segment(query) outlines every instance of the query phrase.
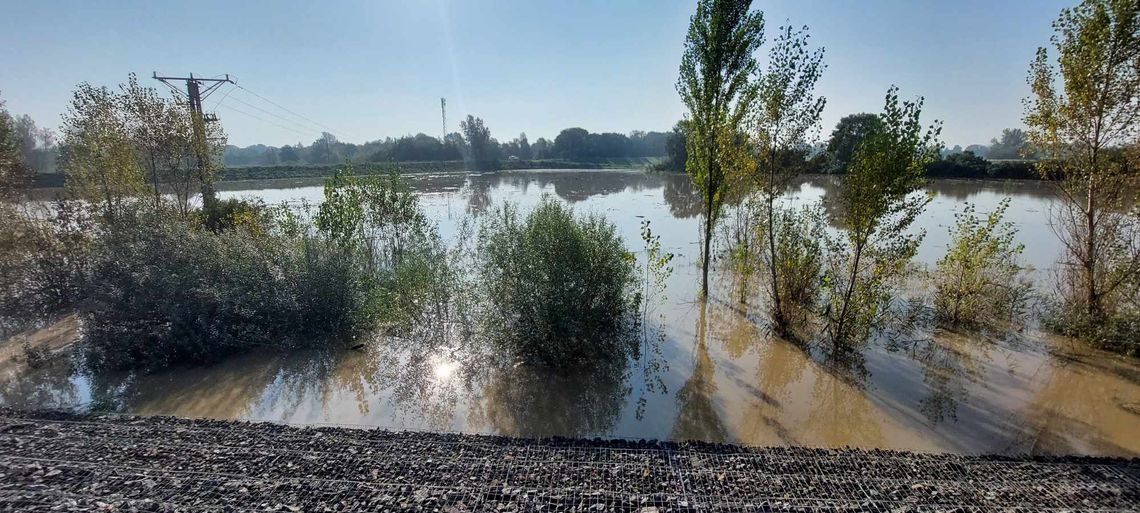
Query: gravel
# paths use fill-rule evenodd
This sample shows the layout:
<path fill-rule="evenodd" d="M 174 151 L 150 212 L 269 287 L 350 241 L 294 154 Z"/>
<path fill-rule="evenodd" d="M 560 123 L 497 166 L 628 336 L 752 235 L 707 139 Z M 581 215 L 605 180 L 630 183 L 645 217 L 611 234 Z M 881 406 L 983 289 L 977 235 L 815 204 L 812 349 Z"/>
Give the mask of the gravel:
<path fill-rule="evenodd" d="M 1067 510 L 1140 511 L 1140 460 L 1119 458 L 972 456 L 855 449 L 759 448 L 722 444 L 616 440 L 534 439 L 325 427 L 299 427 L 276 424 L 49 412 L 28 412 L 0 409 L 0 511 L 280 511 L 284 512 L 335 511 L 629 511 L 645 513 L 688 511 L 1015 511 Z"/>

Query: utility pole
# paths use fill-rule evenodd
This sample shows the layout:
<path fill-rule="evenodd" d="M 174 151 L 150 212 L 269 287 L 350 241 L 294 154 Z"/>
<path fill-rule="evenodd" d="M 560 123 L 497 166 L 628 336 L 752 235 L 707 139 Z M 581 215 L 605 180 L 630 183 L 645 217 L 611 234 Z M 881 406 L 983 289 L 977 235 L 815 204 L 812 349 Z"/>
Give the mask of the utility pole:
<path fill-rule="evenodd" d="M 189 107 L 193 132 L 193 141 L 195 156 L 202 187 L 203 206 L 210 204 L 215 200 L 212 177 L 208 176 L 208 144 L 206 132 L 206 122 L 217 122 L 217 116 L 204 113 L 202 105 L 203 100 L 225 83 L 237 84 L 227 73 L 223 78 L 206 78 L 194 77 L 192 73 L 185 77 L 158 76 L 154 71 L 153 78 L 169 86 L 174 92 L 187 98 Z M 173 82 L 185 82 L 185 93 Z"/>
<path fill-rule="evenodd" d="M 442 144 L 446 138 L 447 134 L 446 111 L 446 99 L 441 97 L 440 100 L 442 120 L 442 135 L 440 140 Z"/>

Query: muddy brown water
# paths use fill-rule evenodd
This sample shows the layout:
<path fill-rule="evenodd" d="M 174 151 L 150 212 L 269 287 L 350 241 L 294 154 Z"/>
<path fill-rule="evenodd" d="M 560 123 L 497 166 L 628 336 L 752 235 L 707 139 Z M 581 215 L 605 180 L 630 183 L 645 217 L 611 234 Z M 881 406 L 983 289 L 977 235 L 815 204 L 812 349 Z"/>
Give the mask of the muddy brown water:
<path fill-rule="evenodd" d="M 616 225 L 632 251 L 641 249 L 640 222 L 649 218 L 665 249 L 676 254 L 663 301 L 653 311 L 666 369 L 646 369 L 644 360 L 570 376 L 522 367 L 473 372 L 479 364 L 445 348 L 425 355 L 413 345 L 385 339 L 358 351 L 252 352 L 212 365 L 123 379 L 75 374 L 66 363 L 0 373 L 0 404 L 25 407 L 96 407 L 143 414 L 356 425 L 533 436 L 556 435 L 713 440 L 762 445 L 850 446 L 967 453 L 1062 453 L 1140 456 L 1140 365 L 1137 360 L 1096 351 L 1071 340 L 1045 335 L 1034 329 L 998 339 L 939 332 L 929 339 L 890 344 L 875 340 L 862 350 L 863 360 L 851 368 L 822 363 L 820 355 L 764 334 L 762 305 L 740 306 L 732 297 L 732 276 L 715 272 L 713 295 L 703 313 L 697 302 L 699 202 L 684 176 L 621 171 L 547 171 L 478 174 L 419 175 L 412 183 L 445 238 L 453 236 L 460 220 L 511 200 L 525 210 L 548 193 L 584 212 L 600 212 Z M 1060 246 L 1047 225 L 1047 214 L 1054 197 L 1047 185 L 1033 182 L 944 181 L 929 184 L 935 198 L 918 225 L 928 232 L 916 261 L 931 266 L 945 249 L 954 210 L 970 200 L 984 213 L 1006 197 L 1012 198 L 1007 218 L 1016 223 L 1034 279 L 1046 284 Z M 225 183 L 224 196 L 256 196 L 270 203 L 321 199 L 320 180 Z M 836 193 L 836 181 L 824 177 L 807 179 L 792 189 L 793 202 L 809 202 Z"/>

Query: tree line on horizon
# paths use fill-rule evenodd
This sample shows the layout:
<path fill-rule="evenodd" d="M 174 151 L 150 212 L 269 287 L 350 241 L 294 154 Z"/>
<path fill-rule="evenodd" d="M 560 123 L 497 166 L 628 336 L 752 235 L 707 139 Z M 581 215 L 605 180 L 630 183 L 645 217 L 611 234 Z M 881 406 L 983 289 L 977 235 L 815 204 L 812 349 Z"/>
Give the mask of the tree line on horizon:
<path fill-rule="evenodd" d="M 941 149 L 937 157 L 926 166 L 926 173 L 928 177 L 1015 179 L 1040 179 L 1039 173 L 1034 169 L 1032 161 L 1037 160 L 1037 155 L 1030 152 L 1026 132 L 1018 128 L 1006 128 L 999 137 L 991 139 L 990 145 L 973 144 L 964 148 L 960 145 Z M 799 167 L 802 173 L 815 174 L 845 174 L 857 147 L 870 132 L 882 126 L 879 115 L 872 113 L 858 113 L 842 117 L 826 140 L 785 149 L 785 158 Z M 685 121 L 677 123 L 668 135 L 666 159 L 658 165 L 658 169 L 672 171 L 684 171 L 687 158 Z"/>
<path fill-rule="evenodd" d="M 493 167 L 494 162 L 509 160 L 558 160 L 578 162 L 651 157 L 663 157 L 658 170 L 682 171 L 686 160 L 684 122 L 678 122 L 669 132 L 635 131 L 625 134 L 608 132 L 598 133 L 577 127 L 563 129 L 553 140 L 541 137 L 531 142 L 525 133 L 504 142 L 478 132 L 477 127 L 486 128 L 479 117 L 470 116 L 461 123 L 460 131 L 447 134 L 443 139 L 423 133 L 380 139 L 359 144 L 342 141 L 332 133 L 324 132 L 313 142 L 279 146 L 258 144 L 242 147 L 227 144 L 222 152 L 223 165 L 230 167 L 292 165 L 329 165 L 345 163 L 455 161 L 482 163 L 481 167 Z M 975 144 L 942 149 L 939 161 L 929 169 L 932 176 L 1012 178 L 1038 178 L 1027 166 L 995 161 L 1014 161 L 1032 159 L 1035 155 L 1026 155 L 1027 133 L 1021 128 L 1007 128 L 987 145 Z M 840 119 L 827 142 L 795 149 L 808 172 L 834 174 L 842 173 L 853 150 L 868 127 L 876 122 L 877 114 L 857 113 Z M 3 109 L 0 114 L 5 117 L 23 162 L 35 173 L 58 173 L 57 162 L 62 151 L 56 131 L 46 126 L 39 126 L 28 114 L 14 115 Z"/>
<path fill-rule="evenodd" d="M 480 117 L 469 116 L 460 124 L 460 131 L 447 134 L 443 139 L 422 133 L 355 144 L 339 141 L 334 135 L 327 132 L 307 146 L 301 143 L 276 147 L 258 144 L 246 147 L 226 146 L 224 154 L 226 166 L 265 166 L 291 164 L 323 165 L 350 162 L 384 162 L 471 161 L 487 168 L 491 163 L 508 160 L 552 160 L 585 161 L 666 156 L 667 132 L 635 131 L 625 134 L 608 132 L 596 133 L 577 127 L 564 129 L 552 140 L 541 137 L 532 142 L 524 132 L 515 138 L 501 142 L 492 136 Z"/>

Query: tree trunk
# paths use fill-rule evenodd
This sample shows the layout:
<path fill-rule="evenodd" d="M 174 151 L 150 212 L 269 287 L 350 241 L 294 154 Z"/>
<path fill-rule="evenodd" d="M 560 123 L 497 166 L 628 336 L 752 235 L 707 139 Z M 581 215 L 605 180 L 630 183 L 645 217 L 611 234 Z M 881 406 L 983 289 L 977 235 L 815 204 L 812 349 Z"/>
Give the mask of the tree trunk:
<path fill-rule="evenodd" d="M 1087 313 L 1094 318 L 1099 318 L 1103 312 L 1100 303 L 1100 298 L 1097 292 L 1096 280 L 1097 252 L 1097 243 L 1095 231 L 1096 225 L 1095 176 L 1090 176 L 1087 194 L 1087 209 L 1085 213 L 1086 221 L 1086 258 L 1084 262 L 1086 282 L 1086 303 Z"/>
<path fill-rule="evenodd" d="M 788 330 L 788 325 L 787 318 L 784 313 L 782 302 L 779 289 L 776 262 L 777 257 L 774 233 L 774 196 L 768 193 L 767 204 L 768 202 L 767 221 L 768 240 L 769 250 L 769 270 L 771 285 L 771 289 L 773 304 L 772 318 L 776 334 L 782 338 L 787 338 Z"/>
<path fill-rule="evenodd" d="M 707 298 L 709 289 L 708 282 L 709 267 L 711 258 L 710 253 L 710 245 L 712 230 L 712 194 L 709 194 L 709 198 L 706 198 L 706 209 L 702 258 L 702 283 L 701 294 L 703 298 Z"/>
<path fill-rule="evenodd" d="M 863 243 L 859 243 L 856 247 L 852 269 L 850 275 L 847 289 L 844 296 L 843 303 L 839 316 L 837 328 L 835 332 L 835 340 L 833 341 L 836 345 L 846 342 L 846 327 L 847 314 L 854 288 L 863 247 Z"/>

